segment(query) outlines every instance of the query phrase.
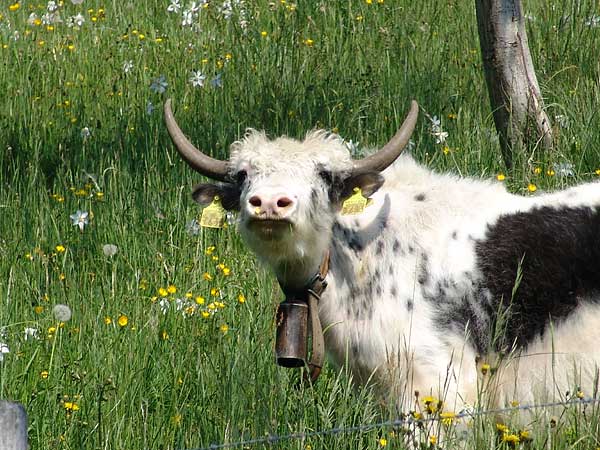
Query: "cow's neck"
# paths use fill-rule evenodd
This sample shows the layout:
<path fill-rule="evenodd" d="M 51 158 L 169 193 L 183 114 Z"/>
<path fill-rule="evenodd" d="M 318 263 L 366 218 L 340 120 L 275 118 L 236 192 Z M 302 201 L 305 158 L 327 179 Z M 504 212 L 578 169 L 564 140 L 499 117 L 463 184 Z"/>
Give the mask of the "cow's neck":
<path fill-rule="evenodd" d="M 273 268 L 280 285 L 284 291 L 297 291 L 305 289 L 313 280 L 315 275 L 319 273 L 323 265 L 324 260 L 328 258 L 328 251 L 326 250 L 321 253 L 308 255 L 302 258 L 295 258 L 292 260 L 283 259 L 278 261 Z"/>

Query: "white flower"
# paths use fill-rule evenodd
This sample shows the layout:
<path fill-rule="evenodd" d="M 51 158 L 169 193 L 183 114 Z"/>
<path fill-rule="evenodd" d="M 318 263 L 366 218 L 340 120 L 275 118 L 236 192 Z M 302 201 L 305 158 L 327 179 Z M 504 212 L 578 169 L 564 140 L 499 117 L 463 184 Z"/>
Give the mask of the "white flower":
<path fill-rule="evenodd" d="M 206 75 L 202 74 L 199 70 L 197 71 L 192 71 L 192 75 L 189 79 L 190 85 L 191 83 L 193 87 L 204 87 L 204 84 L 206 79 Z"/>
<path fill-rule="evenodd" d="M 563 128 L 568 128 L 569 126 L 569 120 L 567 116 L 562 114 L 557 114 L 559 115 L 555 115 L 555 119 L 558 124 Z"/>
<path fill-rule="evenodd" d="M 38 339 L 39 338 L 38 334 L 38 330 L 35 328 L 30 327 L 26 327 L 24 330 L 24 336 L 26 341 L 30 339 L 30 338 L 34 339 Z"/>
<path fill-rule="evenodd" d="M 553 164 L 553 169 L 558 176 L 561 177 L 567 177 L 574 176 L 573 164 L 568 162 L 564 162 L 560 163 L 557 163 Z"/>
<path fill-rule="evenodd" d="M 81 27 L 85 21 L 85 17 L 80 13 L 77 14 L 77 15 L 69 17 L 67 24 L 69 27 L 74 26 Z"/>
<path fill-rule="evenodd" d="M 448 133 L 442 130 L 441 123 L 440 119 L 436 116 L 432 116 L 434 117 L 430 117 L 431 125 L 430 134 L 436 138 L 436 144 L 443 144 L 448 136 Z"/>
<path fill-rule="evenodd" d="M 351 154 L 351 155 L 356 156 L 359 154 L 360 144 L 359 142 L 355 142 L 352 140 L 348 140 L 350 141 L 344 141 L 344 144 L 348 150 Z"/>
<path fill-rule="evenodd" d="M 71 3 L 75 5 L 79 5 L 83 3 L 83 0 L 71 0 Z"/>
<path fill-rule="evenodd" d="M 6 354 L 10 353 L 9 347 L 4 343 L 0 343 L 0 362 L 3 361 L 4 357 L 4 354 Z"/>
<path fill-rule="evenodd" d="M 448 133 L 443 131 L 439 131 L 437 132 L 432 132 L 432 134 L 436 139 L 436 144 L 440 144 L 445 143 L 447 136 L 448 138 Z"/>
<path fill-rule="evenodd" d="M 62 18 L 61 20 L 59 13 L 48 13 L 50 12 L 43 14 L 41 18 L 43 24 L 47 25 L 51 25 L 62 22 Z"/>
<path fill-rule="evenodd" d="M 58 6 L 55 1 L 51 0 L 47 2 L 47 11 L 49 12 L 53 12 L 57 10 L 58 8 Z"/>
<path fill-rule="evenodd" d="M 122 68 L 124 73 L 126 74 L 130 72 L 133 69 L 134 65 L 132 60 L 129 60 L 124 62 Z"/>
<path fill-rule="evenodd" d="M 182 26 L 186 27 L 187 26 L 191 26 L 193 22 L 193 17 L 194 15 L 192 11 L 188 10 L 187 10 L 183 12 L 182 17 Z"/>
<path fill-rule="evenodd" d="M 170 3 L 168 7 L 167 6 L 167 11 L 171 13 L 177 13 L 181 9 L 181 5 L 179 0 L 170 0 Z"/>
<path fill-rule="evenodd" d="M 89 213 L 86 211 L 77 210 L 74 214 L 70 215 L 70 219 L 72 220 L 72 225 L 77 226 L 79 226 L 80 230 L 83 231 L 84 227 L 89 224 Z"/>
<path fill-rule="evenodd" d="M 160 76 L 154 79 L 151 84 L 150 89 L 154 92 L 160 94 L 164 93 L 166 90 L 168 86 L 168 84 L 164 75 L 160 75 Z"/>
<path fill-rule="evenodd" d="M 103 246 L 103 252 L 105 256 L 110 257 L 111 257 L 117 254 L 118 250 L 118 248 L 116 245 L 112 244 L 106 244 L 104 245 Z"/>
<path fill-rule="evenodd" d="M 233 10 L 231 2 L 231 1 L 226 0 L 228 1 L 224 1 L 222 5 L 219 9 L 220 14 L 226 19 L 230 19 L 233 14 Z"/>
<path fill-rule="evenodd" d="M 56 304 L 53 309 L 53 313 L 56 320 L 60 322 L 66 322 L 70 320 L 72 315 L 71 309 L 68 305 L 60 304 Z"/>
<path fill-rule="evenodd" d="M 82 138 L 85 139 L 89 138 L 91 136 L 91 132 L 89 128 L 87 127 L 82 128 L 82 129 L 80 133 Z"/>
<path fill-rule="evenodd" d="M 192 219 L 191 221 L 186 224 L 186 231 L 189 235 L 194 236 L 199 234 L 200 230 L 200 226 L 197 220 L 196 219 Z"/>
<path fill-rule="evenodd" d="M 591 15 L 585 23 L 586 26 L 592 27 L 596 27 L 600 26 L 600 16 L 594 15 L 592 17 Z"/>
<path fill-rule="evenodd" d="M 170 304 L 168 300 L 164 298 L 159 301 L 159 307 L 161 308 L 161 312 L 165 315 L 168 311 L 170 307 Z"/>

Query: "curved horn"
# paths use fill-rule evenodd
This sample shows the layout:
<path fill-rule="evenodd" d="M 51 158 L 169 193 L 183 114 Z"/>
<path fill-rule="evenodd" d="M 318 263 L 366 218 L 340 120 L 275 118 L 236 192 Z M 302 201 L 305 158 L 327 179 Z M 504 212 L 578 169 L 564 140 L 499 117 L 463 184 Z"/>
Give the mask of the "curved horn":
<path fill-rule="evenodd" d="M 190 167 L 201 174 L 213 179 L 220 181 L 228 181 L 228 166 L 227 162 L 216 159 L 206 155 L 198 149 L 188 140 L 179 127 L 176 122 L 171 107 L 171 99 L 167 99 L 164 105 L 164 117 L 169 134 L 179 153 Z"/>
<path fill-rule="evenodd" d="M 373 171 L 382 171 L 394 162 L 407 145 L 415 127 L 418 115 L 419 108 L 417 102 L 413 100 L 411 103 L 411 108 L 402 126 L 387 144 L 377 152 L 369 156 L 359 160 L 354 160 L 354 172 Z"/>

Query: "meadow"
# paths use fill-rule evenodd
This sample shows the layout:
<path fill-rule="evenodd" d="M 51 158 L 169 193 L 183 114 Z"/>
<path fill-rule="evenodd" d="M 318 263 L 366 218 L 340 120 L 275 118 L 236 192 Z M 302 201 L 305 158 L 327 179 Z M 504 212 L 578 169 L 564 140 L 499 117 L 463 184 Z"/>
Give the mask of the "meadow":
<path fill-rule="evenodd" d="M 594 0 L 532 1 L 525 2 L 530 47 L 555 134 L 555 151 L 525 148 L 510 171 L 503 164 L 484 83 L 473 1 L 354 0 L 347 2 L 305 1 L 71 0 L 25 1 L 0 3 L 0 245 L 0 398 L 21 402 L 28 412 L 31 449 L 192 449 L 278 434 L 302 433 L 395 420 L 401 413 L 375 396 L 370 387 L 355 388 L 346 372 L 327 365 L 318 384 L 297 389 L 298 373 L 274 365 L 274 310 L 282 297 L 273 276 L 259 266 L 240 241 L 233 224 L 219 231 L 198 227 L 199 208 L 190 197 L 190 189 L 201 178 L 179 160 L 162 121 L 162 102 L 171 96 L 177 120 L 195 144 L 221 159 L 247 126 L 299 138 L 315 126 L 333 130 L 346 139 L 355 152 L 385 143 L 400 124 L 412 98 L 423 108 L 410 150 L 417 159 L 436 170 L 496 179 L 518 194 L 534 195 L 600 177 L 600 6 Z M 541 417 L 532 430 L 498 429 L 493 416 L 477 417 L 459 437 L 471 448 L 516 448 L 583 449 L 600 448 L 597 406 L 583 404 L 536 413 Z M 400 427 L 374 427 L 367 430 L 281 441 L 276 447 L 295 449 L 403 448 L 403 435 L 414 431 L 423 448 L 435 448 L 441 426 L 453 435 L 451 418 L 411 430 Z M 440 416 L 418 403 L 412 415 Z"/>

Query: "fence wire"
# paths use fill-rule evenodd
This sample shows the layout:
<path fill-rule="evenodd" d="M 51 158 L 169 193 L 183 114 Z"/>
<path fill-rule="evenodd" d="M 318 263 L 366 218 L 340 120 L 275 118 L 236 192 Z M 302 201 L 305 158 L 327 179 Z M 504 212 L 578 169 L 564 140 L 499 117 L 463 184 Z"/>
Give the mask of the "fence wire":
<path fill-rule="evenodd" d="M 249 447 L 262 444 L 271 445 L 284 441 L 296 440 L 342 434 L 367 432 L 376 429 L 401 427 L 404 426 L 411 426 L 447 420 L 441 417 L 431 417 L 422 419 L 406 418 L 400 418 L 392 420 L 346 427 L 336 427 L 328 429 L 309 432 L 301 432 L 278 435 L 270 435 L 262 437 L 227 443 L 216 444 L 212 444 L 207 447 L 201 447 L 186 450 L 209 450 L 224 449 L 242 447 Z M 528 411 L 538 409 L 557 407 L 565 407 L 579 405 L 586 405 L 600 403 L 600 398 L 576 398 L 571 400 L 529 405 L 520 405 L 497 409 L 473 411 L 466 411 L 455 414 L 452 418 L 453 422 L 464 418 L 471 418 L 521 411 Z"/>

